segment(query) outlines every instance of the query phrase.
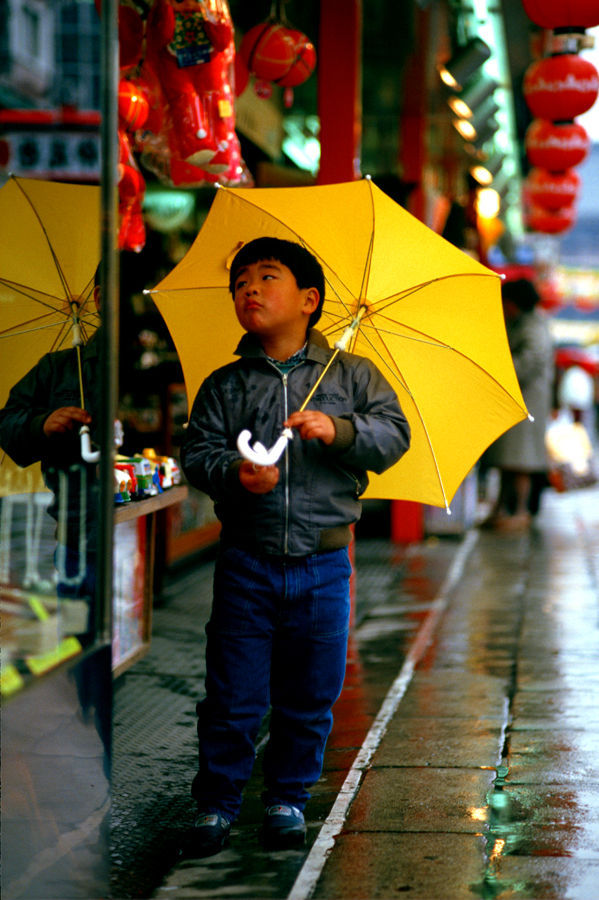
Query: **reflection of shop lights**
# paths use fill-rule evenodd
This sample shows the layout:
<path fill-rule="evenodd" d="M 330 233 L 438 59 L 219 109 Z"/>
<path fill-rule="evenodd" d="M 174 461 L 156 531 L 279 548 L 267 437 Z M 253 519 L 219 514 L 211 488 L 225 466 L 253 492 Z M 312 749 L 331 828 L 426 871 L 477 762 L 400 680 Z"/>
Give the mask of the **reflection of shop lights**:
<path fill-rule="evenodd" d="M 151 227 L 161 232 L 167 232 L 175 229 L 182 225 L 194 210 L 195 198 L 192 192 L 176 190 L 157 189 L 147 191 L 143 203 L 144 216 Z"/>
<path fill-rule="evenodd" d="M 499 106 L 495 101 L 491 100 L 484 105 L 472 118 L 458 118 L 453 121 L 454 126 L 460 135 L 466 140 L 474 142 L 481 143 L 488 140 L 487 133 L 491 136 L 499 127 L 494 117 L 495 113 L 499 110 Z"/>
<path fill-rule="evenodd" d="M 491 55 L 490 48 L 479 38 L 474 38 L 456 53 L 448 62 L 438 67 L 440 78 L 447 86 L 457 90 L 461 89 L 468 79 Z"/>
<path fill-rule="evenodd" d="M 488 811 L 487 807 L 482 808 L 470 807 L 468 810 L 471 819 L 475 821 L 487 821 Z"/>

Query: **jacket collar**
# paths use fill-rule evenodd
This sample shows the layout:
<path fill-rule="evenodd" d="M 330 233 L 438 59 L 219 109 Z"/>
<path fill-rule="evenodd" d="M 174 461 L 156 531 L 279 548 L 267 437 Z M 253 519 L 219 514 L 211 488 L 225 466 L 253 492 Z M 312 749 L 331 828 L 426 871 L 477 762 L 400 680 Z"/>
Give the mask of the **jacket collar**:
<path fill-rule="evenodd" d="M 326 364 L 330 358 L 331 350 L 326 337 L 320 332 L 314 328 L 308 330 L 308 344 L 306 354 L 306 359 Z M 254 335 L 246 333 L 241 339 L 235 351 L 235 354 L 245 358 L 267 358 L 258 338 Z"/>

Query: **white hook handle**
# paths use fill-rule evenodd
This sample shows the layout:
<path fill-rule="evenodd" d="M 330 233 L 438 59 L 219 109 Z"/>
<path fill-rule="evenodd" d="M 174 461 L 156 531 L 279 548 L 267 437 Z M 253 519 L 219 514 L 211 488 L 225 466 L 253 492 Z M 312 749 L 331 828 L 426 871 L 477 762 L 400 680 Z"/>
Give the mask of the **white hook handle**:
<path fill-rule="evenodd" d="M 90 463 L 98 462 L 100 458 L 100 450 L 92 451 L 91 446 L 91 442 L 89 428 L 86 424 L 80 428 L 81 455 L 84 461 Z"/>
<path fill-rule="evenodd" d="M 273 465 L 278 461 L 284 450 L 287 444 L 288 440 L 292 439 L 293 433 L 290 428 L 285 428 L 281 435 L 271 449 L 267 450 L 260 442 L 255 442 L 253 446 L 250 445 L 251 433 L 248 429 L 244 430 L 239 434 L 237 441 L 237 446 L 240 453 L 244 458 L 257 465 L 266 466 Z"/>

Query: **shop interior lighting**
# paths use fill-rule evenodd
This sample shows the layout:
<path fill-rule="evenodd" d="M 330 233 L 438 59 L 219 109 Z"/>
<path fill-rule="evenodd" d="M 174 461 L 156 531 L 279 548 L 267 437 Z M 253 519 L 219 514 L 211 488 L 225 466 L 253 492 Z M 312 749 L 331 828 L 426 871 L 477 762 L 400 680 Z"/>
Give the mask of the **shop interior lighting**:
<path fill-rule="evenodd" d="M 463 91 L 459 94 L 454 94 L 448 98 L 448 104 L 457 117 L 468 119 L 472 118 L 489 97 L 491 97 L 498 86 L 496 81 L 484 77 L 480 77 L 467 84 Z"/>
<path fill-rule="evenodd" d="M 498 215 L 501 207 L 501 202 L 498 192 L 492 188 L 486 187 L 477 191 L 475 206 L 477 214 L 483 218 L 493 218 Z"/>
<path fill-rule="evenodd" d="M 465 140 L 474 141 L 480 140 L 481 135 L 486 131 L 490 122 L 494 121 L 495 113 L 499 111 L 499 106 L 491 99 L 479 109 L 475 115 L 470 118 L 458 118 L 453 121 L 454 126 L 458 132 Z"/>
<path fill-rule="evenodd" d="M 480 185 L 485 186 L 491 185 L 501 169 L 503 162 L 503 156 L 497 155 L 484 162 L 480 161 L 474 162 L 470 168 L 470 174 Z"/>
<path fill-rule="evenodd" d="M 491 51 L 488 45 L 479 37 L 475 37 L 459 50 L 454 55 L 449 61 L 438 67 L 440 78 L 446 85 L 455 90 L 461 90 L 468 80 L 483 64 L 491 56 Z"/>

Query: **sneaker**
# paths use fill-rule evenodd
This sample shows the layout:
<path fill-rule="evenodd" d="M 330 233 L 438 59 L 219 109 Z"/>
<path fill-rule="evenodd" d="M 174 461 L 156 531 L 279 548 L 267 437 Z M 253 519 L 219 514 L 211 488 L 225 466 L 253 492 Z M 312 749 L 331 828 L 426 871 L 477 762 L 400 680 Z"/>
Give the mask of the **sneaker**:
<path fill-rule="evenodd" d="M 200 858 L 214 855 L 221 851 L 227 843 L 232 824 L 222 813 L 199 813 L 191 830 L 190 843 L 190 850 L 196 858 Z"/>
<path fill-rule="evenodd" d="M 281 849 L 303 845 L 305 841 L 306 827 L 303 812 L 296 807 L 288 805 L 274 805 L 267 808 L 265 812 L 263 831 L 264 843 L 268 849 Z"/>

